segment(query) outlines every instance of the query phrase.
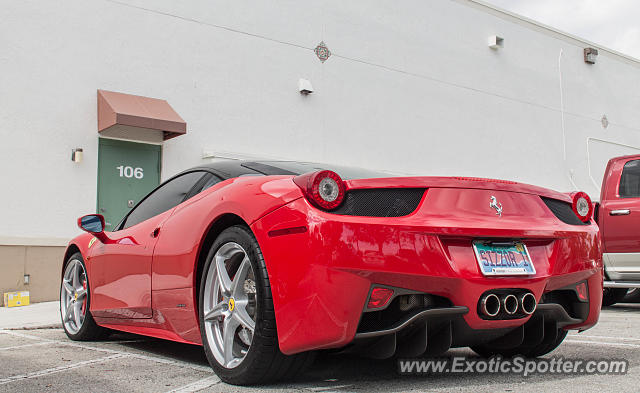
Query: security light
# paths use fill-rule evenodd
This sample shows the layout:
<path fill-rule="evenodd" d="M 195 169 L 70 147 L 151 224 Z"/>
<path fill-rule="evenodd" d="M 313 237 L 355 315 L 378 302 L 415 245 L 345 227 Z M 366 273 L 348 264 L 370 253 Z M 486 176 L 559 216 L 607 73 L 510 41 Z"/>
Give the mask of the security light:
<path fill-rule="evenodd" d="M 504 47 L 504 38 L 499 36 L 493 35 L 495 36 L 490 36 L 488 39 L 488 44 L 489 48 L 496 50 Z"/>
<path fill-rule="evenodd" d="M 313 93 L 313 88 L 311 83 L 309 80 L 300 78 L 298 82 L 298 89 L 301 94 L 306 95 Z"/>
<path fill-rule="evenodd" d="M 77 149 L 72 149 L 72 153 L 71 160 L 76 163 L 80 163 L 82 161 L 83 157 L 83 149 L 81 148 L 75 148 Z"/>
<path fill-rule="evenodd" d="M 594 48 L 584 48 L 584 59 L 585 63 L 590 64 L 594 64 L 596 63 L 596 59 L 598 55 L 598 50 Z"/>

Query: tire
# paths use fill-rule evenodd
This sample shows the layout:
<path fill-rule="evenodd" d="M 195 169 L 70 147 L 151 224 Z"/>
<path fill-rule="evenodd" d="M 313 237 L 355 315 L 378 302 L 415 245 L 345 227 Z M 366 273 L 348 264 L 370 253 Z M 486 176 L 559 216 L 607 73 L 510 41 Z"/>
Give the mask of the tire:
<path fill-rule="evenodd" d="M 263 257 L 256 239 L 248 228 L 241 226 L 232 226 L 221 233 L 209 250 L 201 278 L 199 297 L 199 318 L 202 341 L 206 356 L 212 368 L 222 381 L 230 384 L 239 385 L 261 384 L 294 377 L 303 371 L 313 360 L 315 353 L 309 352 L 288 356 L 283 354 L 279 349 L 275 315 L 269 279 Z M 221 268 L 225 269 L 227 277 L 221 279 L 218 272 Z M 225 285 L 231 290 L 223 289 L 221 282 L 228 279 Z M 231 351 L 226 350 L 230 341 Z M 209 318 L 205 322 L 205 310 Z M 253 322 L 253 333 L 251 334 L 251 322 Z M 232 332 L 230 336 L 225 335 L 224 332 Z M 232 337 L 227 341 L 224 337 Z M 250 322 L 244 324 L 238 321 Z"/>
<path fill-rule="evenodd" d="M 545 355 L 553 351 L 563 342 L 566 337 L 568 333 L 567 331 L 562 329 L 558 329 L 557 337 L 553 340 L 549 340 L 549 342 L 544 342 L 528 351 L 525 355 L 527 357 L 533 358 Z"/>
<path fill-rule="evenodd" d="M 471 346 L 471 349 L 480 356 L 488 358 L 493 356 L 500 355 L 506 358 L 511 358 L 519 355 L 529 358 L 536 358 L 548 354 L 554 350 L 563 342 L 567 335 L 567 331 L 558 328 L 557 334 L 547 339 L 543 339 L 543 342 L 534 347 L 520 346 L 514 348 L 502 349 L 495 348 L 488 345 Z"/>
<path fill-rule="evenodd" d="M 602 305 L 604 307 L 613 305 L 622 301 L 625 297 L 628 291 L 628 288 L 604 288 L 603 292 L 603 296 Z"/>
<path fill-rule="evenodd" d="M 493 348 L 487 345 L 479 345 L 470 347 L 474 352 L 480 356 L 485 358 L 489 358 L 493 356 L 499 355 L 505 358 L 511 358 L 520 355 L 525 356 L 521 352 L 520 348 L 499 349 Z"/>
<path fill-rule="evenodd" d="M 623 300 L 624 302 L 631 303 L 640 303 L 640 288 L 633 288 L 628 291 L 628 292 Z"/>
<path fill-rule="evenodd" d="M 98 325 L 96 323 L 90 312 L 90 304 L 91 300 L 90 291 L 90 285 L 86 271 L 86 267 L 82 256 L 79 252 L 70 256 L 66 262 L 64 267 L 60 290 L 60 312 L 62 324 L 66 334 L 71 340 L 78 341 L 88 341 L 100 339 L 108 336 L 109 330 Z M 76 277 L 77 281 L 67 281 L 68 273 L 76 274 L 71 270 L 75 268 L 80 269 Z M 76 310 L 80 309 L 79 319 L 76 319 Z M 77 308 L 73 306 L 80 303 L 81 305 Z M 67 312 L 70 308 L 72 309 L 68 316 Z M 69 301 L 73 297 L 74 301 Z"/>

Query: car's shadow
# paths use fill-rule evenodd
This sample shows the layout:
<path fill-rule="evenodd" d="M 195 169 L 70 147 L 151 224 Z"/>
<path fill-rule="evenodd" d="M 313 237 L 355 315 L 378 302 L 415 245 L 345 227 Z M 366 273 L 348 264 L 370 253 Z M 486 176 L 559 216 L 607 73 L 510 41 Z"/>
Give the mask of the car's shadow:
<path fill-rule="evenodd" d="M 186 362 L 194 364 L 207 366 L 208 363 L 203 350 L 201 346 L 181 343 L 121 332 L 114 332 L 108 337 L 108 341 L 121 345 L 125 347 L 137 350 L 149 355 L 153 355 L 168 358 L 173 360 Z"/>
<path fill-rule="evenodd" d="M 603 307 L 603 310 L 611 311 L 624 312 L 631 312 L 640 311 L 640 303 L 617 303 L 613 305 L 608 307 Z"/>
<path fill-rule="evenodd" d="M 320 351 L 314 363 L 305 373 L 298 376 L 293 380 L 269 386 L 273 388 L 296 388 L 321 387 L 333 390 L 352 390 L 357 387 L 366 387 L 366 391 L 388 391 L 419 386 L 427 382 L 430 389 L 441 388 L 459 388 L 466 385 L 489 384 L 518 384 L 524 382 L 531 383 L 537 381 L 559 380 L 574 377 L 566 374 L 553 374 L 535 375 L 527 377 L 511 374 L 484 373 L 430 374 L 408 376 L 398 374 L 398 364 L 396 359 L 378 360 L 364 358 L 355 355 L 325 351 Z M 115 333 L 109 338 L 110 342 L 140 351 L 147 355 L 158 356 L 173 360 L 186 362 L 201 366 L 209 366 L 203 350 L 200 346 L 179 343 L 129 334 Z M 455 357 L 464 356 L 476 360 L 480 359 L 468 348 L 452 349 L 440 358 L 451 359 Z M 626 310 L 638 310 L 640 305 L 632 305 L 632 307 L 619 306 L 615 309 Z"/>

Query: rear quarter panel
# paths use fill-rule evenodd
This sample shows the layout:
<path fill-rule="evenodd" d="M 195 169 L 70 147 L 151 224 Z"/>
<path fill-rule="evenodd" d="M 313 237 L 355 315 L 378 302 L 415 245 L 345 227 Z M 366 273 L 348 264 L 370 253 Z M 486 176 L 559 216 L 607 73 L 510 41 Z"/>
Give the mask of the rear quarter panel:
<path fill-rule="evenodd" d="M 249 225 L 261 217 L 302 195 L 299 189 L 292 181 L 290 176 L 277 176 L 261 177 L 242 177 L 223 181 L 178 206 L 172 215 L 164 224 L 160 231 L 159 240 L 155 249 L 152 270 L 152 290 L 161 290 L 191 287 L 199 284 L 195 282 L 196 263 L 200 252 L 208 252 L 200 249 L 207 232 L 220 216 L 230 213 L 237 215 Z"/>

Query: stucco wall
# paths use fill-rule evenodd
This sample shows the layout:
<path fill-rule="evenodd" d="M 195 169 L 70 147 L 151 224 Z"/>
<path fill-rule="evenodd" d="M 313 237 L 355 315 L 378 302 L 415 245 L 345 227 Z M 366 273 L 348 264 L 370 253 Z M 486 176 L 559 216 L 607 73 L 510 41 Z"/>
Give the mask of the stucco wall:
<path fill-rule="evenodd" d="M 387 2 L 365 0 L 308 2 L 292 1 L 204 1 L 135 0 L 119 2 L 106 0 L 51 2 L 27 0 L 4 2 L 0 36 L 5 37 L 0 55 L 0 163 L 3 167 L 0 218 L 0 237 L 68 238 L 76 234 L 75 217 L 95 210 L 97 161 L 96 88 L 167 99 L 188 124 L 188 134 L 164 143 L 163 178 L 202 161 L 203 151 L 228 151 L 272 157 L 332 162 L 410 173 L 441 175 L 466 175 L 512 179 L 563 190 L 584 189 L 596 198 L 607 157 L 636 150 L 609 142 L 640 147 L 640 68 L 638 64 L 603 50 L 593 67 L 582 62 L 584 44 L 466 1 L 450 0 Z M 334 54 L 323 65 L 311 50 L 322 40 Z M 305 98 L 296 91 L 299 77 L 310 78 L 316 92 Z M 487 36 L 495 34 L 505 37 L 505 47 L 497 52 L 487 47 Z M 559 63 L 561 70 L 565 113 L 566 161 L 561 120 Z M 75 165 L 69 158 L 73 147 L 84 148 L 84 162 Z M 604 113 L 611 123 L 605 130 L 599 121 Z"/>
<path fill-rule="evenodd" d="M 59 299 L 61 268 L 65 247 L 17 246 L 0 246 L 0 299 L 0 306 L 4 302 L 1 293 L 26 290 L 30 292 L 30 303 L 54 300 Z M 30 281 L 28 285 L 24 284 L 24 274 L 30 275 Z"/>

